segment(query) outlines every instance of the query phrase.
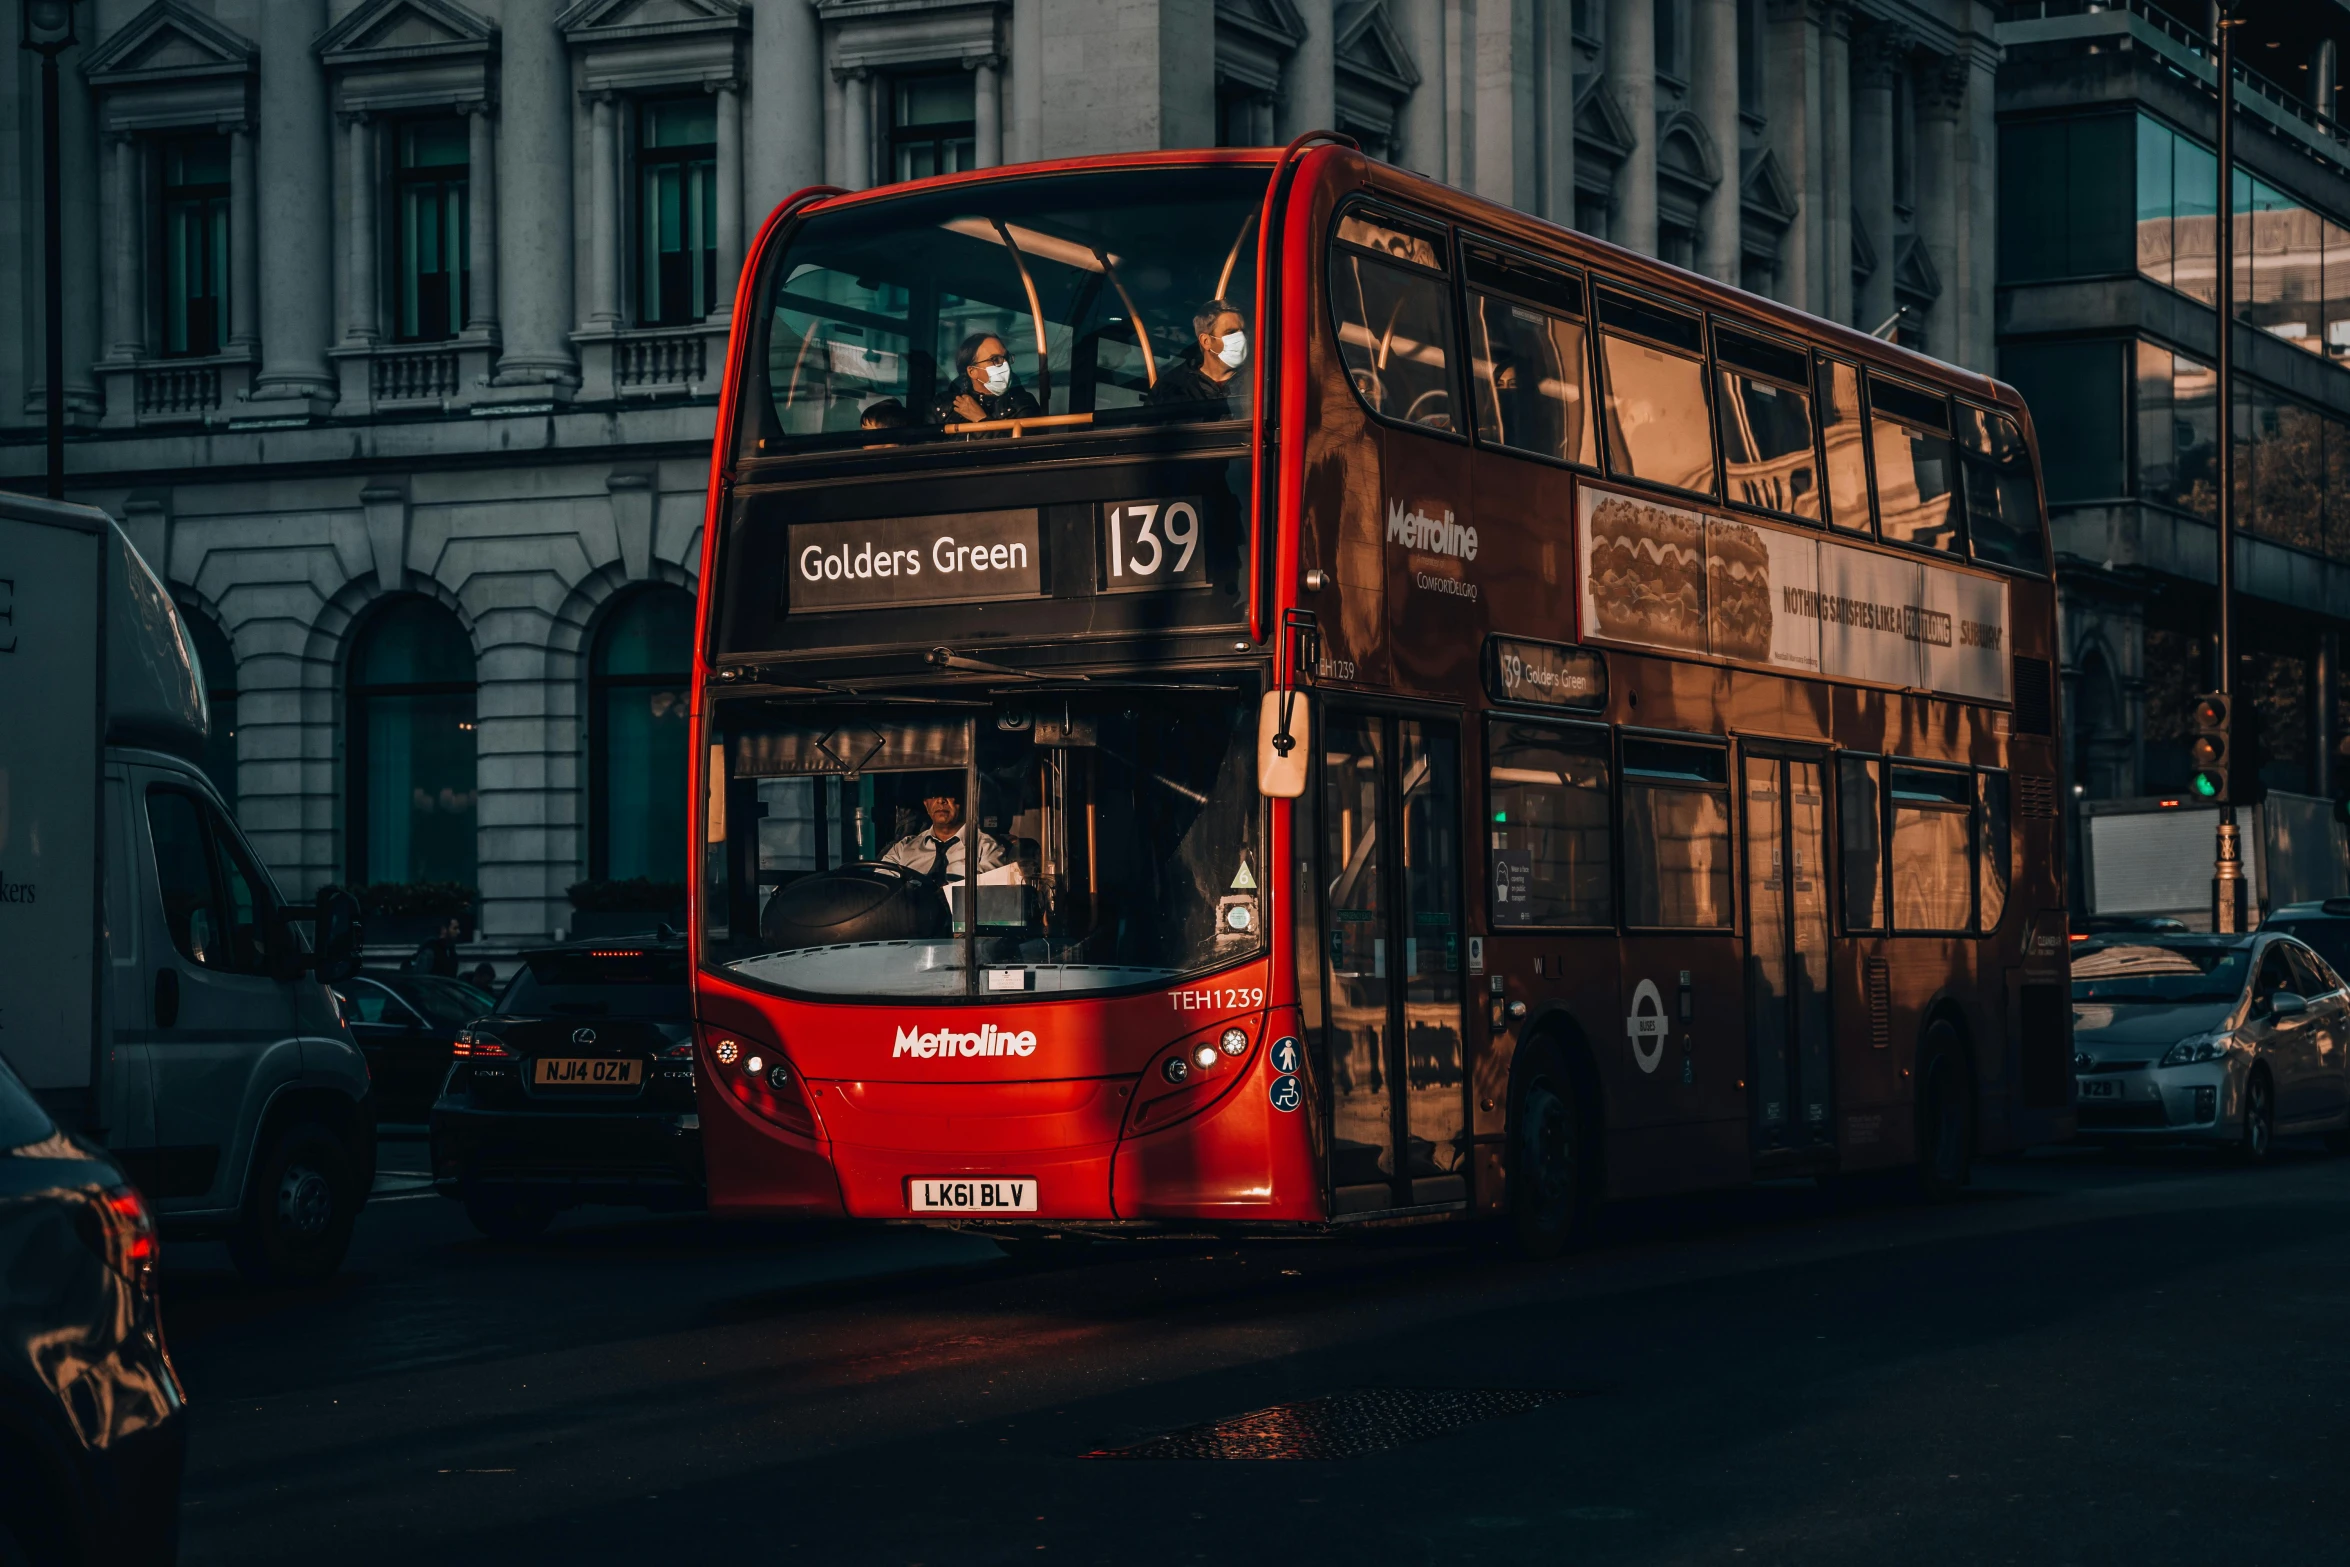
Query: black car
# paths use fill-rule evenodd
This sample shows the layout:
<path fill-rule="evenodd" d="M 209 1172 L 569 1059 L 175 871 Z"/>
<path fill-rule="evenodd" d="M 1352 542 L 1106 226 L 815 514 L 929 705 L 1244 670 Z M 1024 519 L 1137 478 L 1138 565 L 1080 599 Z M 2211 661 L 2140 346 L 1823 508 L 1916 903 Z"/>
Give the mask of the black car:
<path fill-rule="evenodd" d="M 580 942 L 529 952 L 492 1014 L 476 1020 L 457 1036 L 455 1064 L 430 1119 L 436 1189 L 464 1202 L 475 1226 L 493 1238 L 514 1239 L 537 1233 L 564 1207 L 587 1202 L 682 1209 L 701 1205 L 703 1178 L 685 949 L 678 941 Z"/>
<path fill-rule="evenodd" d="M 2315 902 L 2281 905 L 2271 910 L 2260 929 L 2290 935 L 2312 947 L 2337 971 L 2350 973 L 2350 898 L 2336 898 Z"/>
<path fill-rule="evenodd" d="M 421 1121 L 426 1117 L 447 1073 L 458 1033 L 471 1021 L 494 1010 L 493 997 L 470 983 L 446 977 L 385 970 L 364 970 L 336 986 L 350 1031 L 367 1059 L 382 1121 Z"/>
<path fill-rule="evenodd" d="M 156 1296 L 157 1230 L 144 1200 L 105 1153 L 59 1130 L 5 1064 L 0 1062 L 0 1300 L 0 1563 L 168 1564 L 176 1558 L 186 1422 L 182 1392 L 164 1346 Z"/>

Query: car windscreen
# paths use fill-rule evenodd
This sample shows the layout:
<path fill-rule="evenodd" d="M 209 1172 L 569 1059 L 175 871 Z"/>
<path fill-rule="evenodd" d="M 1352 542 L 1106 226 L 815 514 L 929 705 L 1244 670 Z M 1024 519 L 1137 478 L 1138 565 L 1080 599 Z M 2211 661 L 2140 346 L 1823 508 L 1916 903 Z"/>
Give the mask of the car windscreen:
<path fill-rule="evenodd" d="M 56 1130 L 49 1116 L 4 1061 L 0 1061 L 0 1150 L 19 1148 L 49 1138 Z"/>
<path fill-rule="evenodd" d="M 2116 941 L 2084 943 L 2072 952 L 2070 968 L 2074 1001 L 2112 1004 L 2218 1004 L 2235 1002 L 2244 985 L 2249 947 L 2239 945 Z"/>
<path fill-rule="evenodd" d="M 1246 418 L 1253 375 L 1257 219 L 1269 174 L 1262 165 L 1142 169 L 971 183 L 816 211 L 797 227 L 767 279 L 764 418 L 752 456 L 830 448 L 1077 434 L 1096 426 Z"/>
<path fill-rule="evenodd" d="M 497 1006 L 501 1014 L 517 1017 L 605 1016 L 682 1020 L 690 1017 L 686 956 L 680 951 L 617 949 L 539 954 L 528 957 Z"/>
<path fill-rule="evenodd" d="M 2317 951 L 2337 974 L 2350 974 L 2350 919 L 2289 919 L 2272 921 L 2262 928 L 2289 934 Z"/>
<path fill-rule="evenodd" d="M 1117 990 L 1155 984 L 1249 957 L 1261 950 L 1261 803 L 1255 786 L 1254 694 L 1238 689 L 1100 688 L 1069 694 L 994 693 L 923 703 L 811 705 L 741 698 L 722 705 L 710 743 L 727 772 L 708 800 L 708 957 L 734 975 L 795 993 L 850 999 Z"/>

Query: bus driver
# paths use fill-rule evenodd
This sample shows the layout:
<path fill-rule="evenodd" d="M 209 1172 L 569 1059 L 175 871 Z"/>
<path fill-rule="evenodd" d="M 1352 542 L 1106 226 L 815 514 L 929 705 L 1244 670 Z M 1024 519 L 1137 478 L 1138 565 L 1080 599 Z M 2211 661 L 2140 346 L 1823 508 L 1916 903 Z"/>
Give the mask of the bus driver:
<path fill-rule="evenodd" d="M 922 805 L 932 825 L 894 842 L 881 856 L 884 861 L 915 869 L 940 887 L 962 879 L 967 871 L 962 799 L 959 794 L 925 795 Z M 978 840 L 978 870 L 983 873 L 1004 865 L 1009 857 L 1000 841 L 983 831 L 975 833 Z"/>

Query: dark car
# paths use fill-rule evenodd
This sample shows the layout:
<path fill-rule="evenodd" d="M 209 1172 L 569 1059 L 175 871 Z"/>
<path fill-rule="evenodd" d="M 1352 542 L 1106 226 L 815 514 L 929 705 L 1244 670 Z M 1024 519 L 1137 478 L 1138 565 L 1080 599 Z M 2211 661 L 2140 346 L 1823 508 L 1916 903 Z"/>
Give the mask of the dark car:
<path fill-rule="evenodd" d="M 0 1563 L 167 1564 L 176 1558 L 186 1421 L 182 1392 L 164 1346 L 156 1295 L 157 1231 L 145 1201 L 104 1153 L 58 1129 L 4 1063 L 0 1063 L 0 1298 Z"/>
<path fill-rule="evenodd" d="M 494 1010 L 493 997 L 470 983 L 445 977 L 384 970 L 365 970 L 337 985 L 347 1024 L 368 1063 L 382 1121 L 423 1121 L 448 1072 L 457 1036 L 467 1023 Z"/>
<path fill-rule="evenodd" d="M 431 1115 L 434 1182 L 442 1194 L 463 1200 L 475 1226 L 493 1238 L 514 1239 L 537 1233 L 564 1207 L 587 1202 L 669 1208 L 699 1207 L 704 1195 L 685 948 L 677 941 L 578 942 L 529 952 L 494 1011 L 458 1033 L 454 1067 Z"/>
<path fill-rule="evenodd" d="M 2272 910 L 2260 927 L 2263 931 L 2290 935 L 2316 950 L 2336 972 L 2350 973 L 2350 898 L 2330 898 L 2322 901 L 2282 905 Z"/>

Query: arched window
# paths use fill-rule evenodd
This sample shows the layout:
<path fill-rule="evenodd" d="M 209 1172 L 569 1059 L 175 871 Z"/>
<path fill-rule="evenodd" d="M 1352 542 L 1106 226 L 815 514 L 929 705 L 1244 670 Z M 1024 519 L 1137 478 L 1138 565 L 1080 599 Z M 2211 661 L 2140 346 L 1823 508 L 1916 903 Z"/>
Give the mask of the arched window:
<path fill-rule="evenodd" d="M 178 606 L 189 631 L 198 667 L 198 680 L 206 691 L 212 727 L 203 758 L 203 769 L 233 814 L 238 802 L 237 750 L 237 673 L 233 651 L 227 637 L 210 617 L 189 603 Z"/>
<path fill-rule="evenodd" d="M 687 876 L 688 709 L 694 600 L 682 590 L 658 588 L 633 593 L 607 617 L 593 647 L 590 678 L 591 878 L 604 881 L 643 877 L 658 882 L 682 882 Z"/>
<path fill-rule="evenodd" d="M 348 721 L 350 772 L 348 830 L 349 879 L 355 883 L 453 882 L 472 888 L 476 875 L 476 684 L 473 654 L 465 631 L 449 611 L 427 600 L 407 597 L 384 609 L 365 624 L 349 664 Z"/>

